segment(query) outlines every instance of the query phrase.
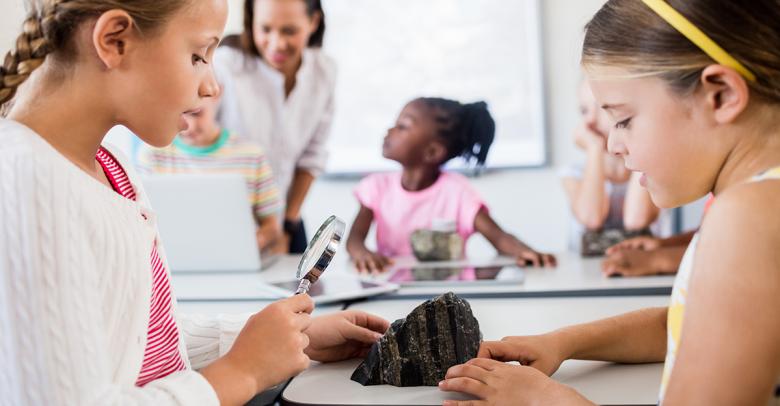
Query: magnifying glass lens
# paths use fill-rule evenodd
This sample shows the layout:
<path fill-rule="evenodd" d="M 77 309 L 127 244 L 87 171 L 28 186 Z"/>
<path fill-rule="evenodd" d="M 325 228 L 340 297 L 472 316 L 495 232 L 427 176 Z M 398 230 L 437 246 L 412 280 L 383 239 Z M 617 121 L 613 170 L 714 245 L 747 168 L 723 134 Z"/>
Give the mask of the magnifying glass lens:
<path fill-rule="evenodd" d="M 304 253 L 297 270 L 296 277 L 301 280 L 299 286 L 295 294 L 307 293 L 312 283 L 315 283 L 328 266 L 335 255 L 338 249 L 345 230 L 345 224 L 342 220 L 335 216 L 330 216 L 318 230 L 312 238 Z"/>

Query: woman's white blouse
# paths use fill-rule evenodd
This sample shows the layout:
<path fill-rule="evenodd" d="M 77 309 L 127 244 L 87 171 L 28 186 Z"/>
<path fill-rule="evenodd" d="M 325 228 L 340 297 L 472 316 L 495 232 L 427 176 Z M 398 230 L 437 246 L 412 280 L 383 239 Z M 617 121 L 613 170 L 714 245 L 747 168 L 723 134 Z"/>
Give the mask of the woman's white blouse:
<path fill-rule="evenodd" d="M 258 143 L 265 149 L 280 190 L 282 198 L 285 202 L 296 168 L 304 169 L 318 176 L 325 168 L 328 153 L 326 147 L 333 115 L 336 69 L 332 60 L 317 49 L 305 49 L 294 88 L 287 98 L 285 94 L 283 75 L 268 65 L 259 57 L 249 56 L 234 48 L 224 46 L 217 49 L 213 62 L 218 80 L 223 87 L 218 119 L 222 126 Z"/>

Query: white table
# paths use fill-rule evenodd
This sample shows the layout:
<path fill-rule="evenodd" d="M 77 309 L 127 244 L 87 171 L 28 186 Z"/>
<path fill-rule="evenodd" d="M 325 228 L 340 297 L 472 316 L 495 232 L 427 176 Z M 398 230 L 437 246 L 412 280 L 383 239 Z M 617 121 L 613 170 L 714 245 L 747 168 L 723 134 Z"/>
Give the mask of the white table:
<path fill-rule="evenodd" d="M 300 256 L 283 256 L 267 269 L 257 272 L 189 272 L 185 273 L 177 272 L 172 273 L 172 286 L 177 298 L 180 302 L 197 301 L 268 301 L 280 298 L 278 292 L 264 289 L 262 284 L 294 279 Z"/>
<path fill-rule="evenodd" d="M 478 286 L 467 284 L 455 287 L 449 286 L 403 287 L 392 297 L 401 298 L 411 296 L 420 299 L 448 291 L 452 291 L 465 297 L 543 297 L 641 295 L 668 295 L 673 284 L 674 276 L 658 276 L 635 278 L 608 278 L 601 275 L 599 258 L 585 259 L 574 253 L 558 254 L 559 266 L 553 269 L 526 269 L 525 281 L 521 284 Z M 280 296 L 262 288 L 263 283 L 294 279 L 299 256 L 284 256 L 266 270 L 255 273 L 174 273 L 172 279 L 175 294 L 180 301 L 247 301 L 272 300 Z M 342 274 L 355 272 L 345 253 L 339 253 L 323 278 L 331 274 Z M 412 264 L 411 260 L 401 259 L 396 266 L 406 266 Z M 389 278 L 389 272 L 376 278 L 383 279 Z"/>
<path fill-rule="evenodd" d="M 668 302 L 668 296 L 651 296 L 625 297 L 490 299 L 473 299 L 469 301 L 486 340 L 496 340 L 508 335 L 538 334 L 565 326 L 620 314 L 629 311 L 652 306 L 665 306 Z M 349 379 L 359 361 L 353 360 L 334 364 L 315 364 L 293 380 L 283 393 L 283 403 L 297 405 L 439 405 L 446 399 L 466 399 L 463 395 L 440 392 L 436 387 L 398 388 L 386 385 L 365 387 Z M 656 404 L 663 364 L 622 365 L 599 362 L 570 360 L 565 362 L 553 378 L 571 386 L 596 403 L 610 405 Z M 418 300 L 396 300 L 384 301 L 376 300 L 353 305 L 349 308 L 371 312 L 392 320 L 403 317 L 422 302 Z"/>
<path fill-rule="evenodd" d="M 173 273 L 171 280 L 173 291 L 176 296 L 178 309 L 184 313 L 214 315 L 222 313 L 233 314 L 259 311 L 272 302 L 283 297 L 276 291 L 268 290 L 263 288 L 263 284 L 281 281 L 285 281 L 295 278 L 296 269 L 301 256 L 282 256 L 274 265 L 263 271 L 250 273 L 226 272 Z M 319 305 L 315 308 L 314 315 L 320 315 L 342 310 L 344 305 L 340 303 Z"/>
<path fill-rule="evenodd" d="M 462 286 L 447 289 L 461 295 L 472 297 L 533 297 L 600 296 L 623 295 L 669 295 L 674 281 L 674 276 L 652 276 L 636 278 L 606 277 L 601 274 L 601 258 L 583 258 L 578 254 L 568 252 L 557 254 L 558 264 L 557 268 L 525 268 L 525 281 L 519 284 L 479 286 L 466 284 Z M 398 296 L 415 296 L 422 297 L 438 294 L 442 290 L 432 286 L 411 286 L 402 288 L 397 292 Z M 408 266 L 416 262 L 411 259 L 400 259 L 395 266 Z"/>

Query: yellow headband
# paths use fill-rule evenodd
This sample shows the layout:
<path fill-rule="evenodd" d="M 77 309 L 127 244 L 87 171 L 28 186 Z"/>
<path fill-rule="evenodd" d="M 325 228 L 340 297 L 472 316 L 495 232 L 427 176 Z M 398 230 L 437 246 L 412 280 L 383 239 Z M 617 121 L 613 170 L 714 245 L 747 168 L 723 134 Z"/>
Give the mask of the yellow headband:
<path fill-rule="evenodd" d="M 735 70 L 751 82 L 755 82 L 756 78 L 754 74 L 717 44 L 685 17 L 663 0 L 642 0 L 646 5 L 654 11 L 662 18 L 719 64 L 729 67 Z"/>

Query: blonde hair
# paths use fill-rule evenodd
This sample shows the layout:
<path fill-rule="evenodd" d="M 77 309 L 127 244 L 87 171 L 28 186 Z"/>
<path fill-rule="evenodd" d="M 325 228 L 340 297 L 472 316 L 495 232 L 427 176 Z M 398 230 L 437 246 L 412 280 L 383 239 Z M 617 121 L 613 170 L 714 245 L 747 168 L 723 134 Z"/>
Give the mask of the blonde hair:
<path fill-rule="evenodd" d="M 69 62 L 75 56 L 77 47 L 73 42 L 73 35 L 83 21 L 99 17 L 102 13 L 114 9 L 124 10 L 131 16 L 137 29 L 146 34 L 152 33 L 164 23 L 168 17 L 192 0 L 32 0 L 30 7 L 30 11 L 22 25 L 22 33 L 17 37 L 14 49 L 8 52 L 0 69 L 0 106 L 9 102 L 14 96 L 18 87 L 48 58 L 56 58 L 58 62 Z"/>
<path fill-rule="evenodd" d="M 595 15 L 587 25 L 582 54 L 582 65 L 588 71 L 597 73 L 599 67 L 616 67 L 627 71 L 631 77 L 657 76 L 665 80 L 671 88 L 683 94 L 691 92 L 699 86 L 701 73 L 704 68 L 715 63 L 710 57 L 642 2 L 637 0 L 609 0 Z M 780 103 L 780 10 L 780 0 L 752 0 L 745 2 L 726 0 L 666 0 L 669 4 L 757 76 L 756 80 L 748 83 L 752 94 L 770 103 Z"/>

